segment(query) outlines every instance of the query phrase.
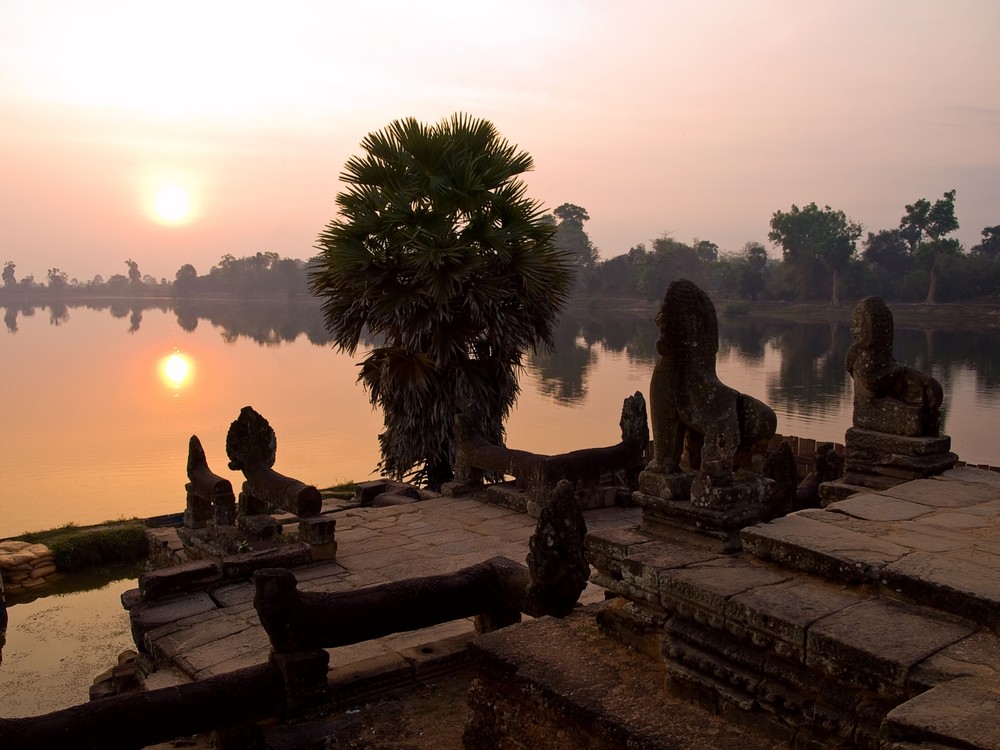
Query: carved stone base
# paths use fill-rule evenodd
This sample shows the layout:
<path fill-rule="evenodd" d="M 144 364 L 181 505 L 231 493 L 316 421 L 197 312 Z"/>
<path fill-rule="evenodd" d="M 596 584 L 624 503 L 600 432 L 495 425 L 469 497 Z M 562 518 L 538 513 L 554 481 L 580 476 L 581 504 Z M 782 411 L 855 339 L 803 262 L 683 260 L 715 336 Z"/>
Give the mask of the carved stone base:
<path fill-rule="evenodd" d="M 937 475 L 954 467 L 959 457 L 950 451 L 950 436 L 912 437 L 882 433 L 853 426 L 847 432 L 845 438 L 845 476 L 841 481 L 820 485 L 820 495 L 823 506 L 842 499 L 856 492 L 887 489 L 908 481 Z M 858 487 L 854 492 L 849 491 L 851 487 Z"/>
<path fill-rule="evenodd" d="M 638 531 L 663 540 L 680 541 L 722 552 L 735 552 L 741 548 L 739 533 L 742 528 L 759 522 L 764 515 L 774 484 L 772 480 L 758 477 L 746 478 L 725 486 L 715 486 L 706 478 L 690 473 L 660 474 L 645 471 L 640 477 L 640 491 L 633 493 L 633 501 L 644 510 Z M 654 490 L 656 494 L 651 494 L 646 490 Z"/>

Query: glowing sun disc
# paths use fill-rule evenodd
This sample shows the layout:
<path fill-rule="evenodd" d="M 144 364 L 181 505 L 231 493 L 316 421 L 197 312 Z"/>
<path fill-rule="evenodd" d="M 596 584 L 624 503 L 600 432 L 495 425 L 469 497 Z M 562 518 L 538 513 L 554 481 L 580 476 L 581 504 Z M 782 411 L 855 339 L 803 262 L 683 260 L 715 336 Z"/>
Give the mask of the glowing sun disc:
<path fill-rule="evenodd" d="M 189 359 L 185 356 L 179 353 L 174 353 L 165 359 L 160 367 L 165 381 L 174 387 L 179 388 L 187 380 L 191 373 L 191 364 Z"/>
<path fill-rule="evenodd" d="M 183 223 L 191 216 L 191 205 L 189 193 L 183 187 L 173 184 L 162 186 L 156 193 L 153 204 L 153 209 L 156 217 L 164 223 L 173 224 Z"/>

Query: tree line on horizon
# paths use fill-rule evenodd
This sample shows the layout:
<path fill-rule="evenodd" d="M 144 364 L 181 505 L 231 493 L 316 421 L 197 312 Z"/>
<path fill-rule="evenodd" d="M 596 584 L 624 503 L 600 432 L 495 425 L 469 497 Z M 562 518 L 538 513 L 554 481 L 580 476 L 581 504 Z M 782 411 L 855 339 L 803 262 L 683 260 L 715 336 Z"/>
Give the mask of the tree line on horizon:
<path fill-rule="evenodd" d="M 825 301 L 838 308 L 842 297 L 857 298 L 875 294 L 891 301 L 936 303 L 1000 296 L 1000 225 L 983 228 L 980 242 L 968 249 L 950 235 L 959 228 L 955 213 L 955 190 L 932 202 L 923 198 L 905 207 L 898 227 L 865 233 L 863 227 L 840 211 L 813 203 L 772 214 L 768 239 L 781 253 L 781 258 L 770 258 L 764 243 L 749 240 L 739 251 L 724 251 L 708 239 L 680 242 L 667 234 L 603 260 L 583 226 L 591 218 L 584 207 L 563 203 L 544 218 L 555 227 L 555 245 L 572 256 L 576 272 L 574 297 L 628 297 L 657 300 L 673 278 L 689 278 L 718 298 L 781 301 Z M 126 259 L 126 273 L 80 281 L 57 268 L 49 269 L 44 283 L 29 275 L 18 280 L 14 261 L 3 263 L 0 293 L 16 291 L 59 295 L 164 297 L 304 298 L 310 296 L 307 272 L 311 261 L 281 257 L 277 252 L 260 252 L 242 257 L 226 254 L 202 276 L 191 263 L 182 264 L 172 280 L 142 274 L 136 261 Z"/>

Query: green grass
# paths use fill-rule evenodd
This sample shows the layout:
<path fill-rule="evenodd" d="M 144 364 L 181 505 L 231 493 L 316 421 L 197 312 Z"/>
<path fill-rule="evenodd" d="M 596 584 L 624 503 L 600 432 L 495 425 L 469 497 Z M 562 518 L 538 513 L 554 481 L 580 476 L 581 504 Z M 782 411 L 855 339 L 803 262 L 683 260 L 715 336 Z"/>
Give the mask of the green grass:
<path fill-rule="evenodd" d="M 325 488 L 321 488 L 320 492 L 323 497 L 348 500 L 353 498 L 356 490 L 357 483 L 352 481 L 348 481 Z"/>
<path fill-rule="evenodd" d="M 14 538 L 21 541 L 43 544 L 52 550 L 55 564 L 59 572 L 70 572 L 97 566 L 136 562 L 147 558 L 149 550 L 143 520 L 131 519 L 105 523 L 100 525 L 79 527 L 71 523 L 61 527 L 38 532 L 27 533 Z"/>

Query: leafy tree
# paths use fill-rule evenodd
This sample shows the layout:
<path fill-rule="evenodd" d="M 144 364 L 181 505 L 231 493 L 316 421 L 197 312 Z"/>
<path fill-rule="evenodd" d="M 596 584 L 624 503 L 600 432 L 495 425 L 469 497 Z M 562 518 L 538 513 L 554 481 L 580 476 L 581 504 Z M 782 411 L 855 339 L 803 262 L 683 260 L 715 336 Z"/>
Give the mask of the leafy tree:
<path fill-rule="evenodd" d="M 133 286 L 138 286 L 141 282 L 141 278 L 142 276 L 138 266 L 138 263 L 131 259 L 125 261 L 128 268 L 128 279 Z"/>
<path fill-rule="evenodd" d="M 57 268 L 53 268 L 48 270 L 47 274 L 49 290 L 56 293 L 62 293 L 68 288 L 68 275 Z"/>
<path fill-rule="evenodd" d="M 718 260 L 719 254 L 719 249 L 717 244 L 706 240 L 698 240 L 696 237 L 693 242 L 693 246 L 698 256 L 707 263 L 714 263 Z"/>
<path fill-rule="evenodd" d="M 801 209 L 793 204 L 789 212 L 778 211 L 773 214 L 770 224 L 769 240 L 782 247 L 785 260 L 798 274 L 800 300 L 806 297 L 808 277 L 818 268 L 825 269 L 830 273 L 832 285 L 830 307 L 840 307 L 839 279 L 856 253 L 856 244 L 863 230 L 860 224 L 847 219 L 843 211 L 836 211 L 827 206 L 820 210 L 814 202 Z"/>
<path fill-rule="evenodd" d="M 557 248 L 573 258 L 576 268 L 576 282 L 579 289 L 587 286 L 598 260 L 599 254 L 583 227 L 584 223 L 591 218 L 585 209 L 573 204 L 565 203 L 554 209 L 553 213 L 558 220 L 554 241 Z"/>
<path fill-rule="evenodd" d="M 981 233 L 982 241 L 971 249 L 972 253 L 986 257 L 992 261 L 1000 257 L 1000 225 L 984 228 Z M 4 278 L 6 284 L 6 267 Z"/>
<path fill-rule="evenodd" d="M 960 228 L 955 213 L 955 192 L 954 188 L 932 204 L 926 199 L 921 199 L 912 204 L 905 206 L 905 213 L 900 222 L 900 228 L 910 243 L 911 253 L 919 259 L 923 258 L 929 265 L 929 282 L 925 303 L 936 304 L 937 277 L 939 257 L 944 254 L 955 254 L 961 251 L 961 246 L 957 241 L 949 240 L 944 236 Z"/>
<path fill-rule="evenodd" d="M 1 278 L 4 284 L 5 288 L 12 288 L 16 285 L 15 272 L 16 266 L 14 262 L 10 261 L 6 261 L 4 265 Z"/>
<path fill-rule="evenodd" d="M 190 264 L 184 264 L 178 270 L 175 275 L 174 290 L 177 296 L 184 298 L 192 296 L 198 277 L 197 272 L 194 266 Z"/>
<path fill-rule="evenodd" d="M 760 242 L 747 242 L 741 252 L 741 258 L 744 262 L 740 276 L 740 291 L 742 295 L 756 301 L 758 295 L 763 291 L 765 284 L 765 272 L 768 259 L 766 249 Z"/>
<path fill-rule="evenodd" d="M 908 242 L 904 233 L 896 228 L 891 230 L 881 230 L 877 233 L 869 232 L 863 244 L 862 258 L 873 270 L 882 286 L 881 294 L 895 296 L 900 295 L 903 279 L 914 269 L 914 260 L 910 252 Z"/>
<path fill-rule="evenodd" d="M 385 430 L 380 436 L 381 470 L 397 479 L 410 475 L 434 488 L 452 477 L 455 417 L 459 415 L 489 440 L 502 441 L 504 421 L 518 394 L 516 372 L 526 351 L 552 345 L 555 322 L 570 290 L 573 258 L 555 247 L 552 221 L 546 221 L 539 204 L 527 198 L 519 176 L 533 167 L 531 156 L 505 141 L 490 122 L 459 114 L 431 126 L 407 117 L 365 137 L 361 145 L 365 155 L 349 158 L 340 177 L 347 187 L 335 198 L 341 214 L 321 232 L 309 276 L 313 293 L 322 298 L 326 325 L 339 349 L 354 354 L 364 329 L 383 342 L 363 358 L 359 377 L 374 404 L 384 411 Z"/>

